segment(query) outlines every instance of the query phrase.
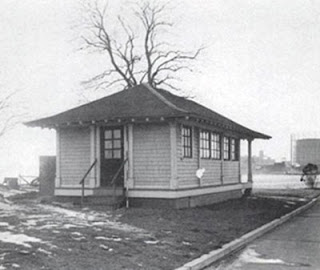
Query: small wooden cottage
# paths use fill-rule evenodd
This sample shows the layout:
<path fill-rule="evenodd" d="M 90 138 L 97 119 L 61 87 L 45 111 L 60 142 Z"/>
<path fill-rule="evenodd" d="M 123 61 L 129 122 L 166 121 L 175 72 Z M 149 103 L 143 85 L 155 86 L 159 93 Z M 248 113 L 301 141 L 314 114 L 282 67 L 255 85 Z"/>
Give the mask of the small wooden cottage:
<path fill-rule="evenodd" d="M 242 196 L 243 192 L 252 188 L 251 158 L 251 142 L 257 138 L 269 140 L 270 136 L 251 130 L 195 102 L 163 90 L 154 89 L 147 84 L 143 84 L 53 116 L 25 123 L 29 126 L 37 126 L 55 129 L 57 150 L 56 165 L 55 196 L 78 197 L 82 195 L 88 198 L 110 196 L 113 184 L 115 192 L 119 195 L 126 193 L 129 199 L 130 205 L 167 206 L 181 208 L 213 203 L 223 200 Z M 248 180 L 245 184 L 241 182 L 240 161 L 240 139 L 248 140 Z"/>

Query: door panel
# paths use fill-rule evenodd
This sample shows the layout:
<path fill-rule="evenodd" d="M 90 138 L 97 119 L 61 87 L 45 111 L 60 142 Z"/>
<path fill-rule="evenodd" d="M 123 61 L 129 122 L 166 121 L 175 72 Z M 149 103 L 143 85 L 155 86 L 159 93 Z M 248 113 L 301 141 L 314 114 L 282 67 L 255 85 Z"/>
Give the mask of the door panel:
<path fill-rule="evenodd" d="M 121 127 L 106 127 L 101 129 L 101 186 L 110 186 L 112 179 L 117 172 L 121 165 L 123 161 L 123 128 Z M 117 179 L 116 184 L 118 186 L 123 186 L 124 180 L 124 169 L 122 169 Z"/>

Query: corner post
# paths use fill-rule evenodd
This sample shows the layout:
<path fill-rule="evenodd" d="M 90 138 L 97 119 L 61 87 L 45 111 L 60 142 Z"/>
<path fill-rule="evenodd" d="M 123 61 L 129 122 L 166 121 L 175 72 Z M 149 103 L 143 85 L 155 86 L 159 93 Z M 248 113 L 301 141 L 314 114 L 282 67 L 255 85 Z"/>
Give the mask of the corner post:
<path fill-rule="evenodd" d="M 220 152 L 221 168 L 221 185 L 225 184 L 224 183 L 224 138 L 223 134 L 220 134 Z"/>
<path fill-rule="evenodd" d="M 61 187 L 61 173 L 60 164 L 61 160 L 60 145 L 60 141 L 61 131 L 60 127 L 57 127 L 56 132 L 56 173 L 55 184 L 55 188 L 57 188 Z"/>
<path fill-rule="evenodd" d="M 90 165 L 93 164 L 96 158 L 96 127 L 95 125 L 91 125 L 90 128 Z M 95 168 L 92 169 L 89 176 L 89 182 L 88 186 L 92 188 L 95 187 L 96 181 L 96 166 L 95 164 Z"/>
<path fill-rule="evenodd" d="M 127 185 L 128 183 L 128 188 L 133 188 L 134 186 L 134 181 L 133 162 L 133 124 L 128 124 L 128 132 L 127 136 L 128 142 L 128 180 Z"/>
<path fill-rule="evenodd" d="M 170 151 L 171 161 L 171 174 L 170 185 L 170 189 L 175 189 L 178 187 L 177 174 L 177 126 L 175 122 L 171 122 L 169 123 L 170 133 L 170 145 L 171 153 Z"/>

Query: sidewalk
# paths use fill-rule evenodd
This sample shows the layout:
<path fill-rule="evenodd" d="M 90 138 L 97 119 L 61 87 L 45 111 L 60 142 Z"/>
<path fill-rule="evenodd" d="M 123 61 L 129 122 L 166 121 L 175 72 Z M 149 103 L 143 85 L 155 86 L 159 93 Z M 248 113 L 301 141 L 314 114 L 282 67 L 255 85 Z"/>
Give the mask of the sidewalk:
<path fill-rule="evenodd" d="M 292 270 L 295 269 L 320 270 L 320 200 L 314 206 L 271 232 L 254 241 L 243 250 L 224 260 L 206 269 L 211 270 L 239 270 L 243 269 L 248 270 L 265 270 L 278 269 L 276 270 L 288 269 Z"/>

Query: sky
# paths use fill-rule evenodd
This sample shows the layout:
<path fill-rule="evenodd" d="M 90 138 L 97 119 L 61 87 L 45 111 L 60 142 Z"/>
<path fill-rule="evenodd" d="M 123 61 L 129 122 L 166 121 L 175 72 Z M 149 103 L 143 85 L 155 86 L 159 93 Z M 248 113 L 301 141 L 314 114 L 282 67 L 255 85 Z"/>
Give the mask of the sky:
<path fill-rule="evenodd" d="M 190 49 L 204 45 L 206 48 L 194 64 L 196 71 L 182 78 L 184 87 L 192 92 L 194 100 L 235 121 L 252 129 L 272 136 L 271 140 L 254 140 L 252 153 L 257 154 L 262 149 L 266 155 L 279 160 L 290 159 L 290 133 L 313 133 L 319 131 L 320 115 L 318 111 L 320 96 L 320 1 L 310 0 L 177 0 L 168 14 L 169 19 L 175 23 L 171 34 L 167 37 L 183 48 Z M 1 94 L 18 91 L 13 100 L 13 109 L 23 113 L 23 121 L 48 116 L 79 105 L 86 98 L 100 97 L 110 93 L 103 90 L 94 93 L 84 89 L 81 82 L 103 71 L 107 61 L 103 55 L 78 49 L 83 31 L 80 23 L 83 19 L 83 0 L 0 0 L 0 88 Z M 0 138 L 0 175 L 38 175 L 38 155 L 55 155 L 55 134 L 53 130 L 33 128 L 18 125 L 4 136 Z M 109 15 L 128 14 L 130 6 L 127 0 L 109 1 Z M 131 16 L 125 16 L 129 23 Z"/>

